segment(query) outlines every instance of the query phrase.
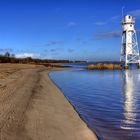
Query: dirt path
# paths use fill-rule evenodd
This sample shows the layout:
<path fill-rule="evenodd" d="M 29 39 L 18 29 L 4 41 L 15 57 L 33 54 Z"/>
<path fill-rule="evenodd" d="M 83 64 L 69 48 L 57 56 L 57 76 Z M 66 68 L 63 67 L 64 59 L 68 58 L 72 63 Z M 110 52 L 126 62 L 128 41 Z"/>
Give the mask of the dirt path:
<path fill-rule="evenodd" d="M 0 78 L 0 140 L 95 140 L 96 136 L 89 130 L 85 124 L 80 118 L 73 108 L 65 98 L 61 92 L 51 81 L 48 76 L 49 70 L 42 66 L 38 67 L 28 67 L 28 69 L 21 68 L 14 70 L 15 66 L 12 67 L 8 69 L 11 74 L 5 75 L 3 74 L 7 71 L 3 69 L 5 68 L 0 68 L 0 73 L 5 76 Z"/>

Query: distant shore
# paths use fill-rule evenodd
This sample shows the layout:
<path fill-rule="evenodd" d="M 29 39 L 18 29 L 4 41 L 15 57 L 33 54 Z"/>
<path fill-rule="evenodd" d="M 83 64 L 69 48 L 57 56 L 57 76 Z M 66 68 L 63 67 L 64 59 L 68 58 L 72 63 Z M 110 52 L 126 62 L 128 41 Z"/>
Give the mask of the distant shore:
<path fill-rule="evenodd" d="M 62 93 L 53 83 L 50 79 L 48 75 L 51 71 L 58 70 L 62 70 L 62 68 L 48 68 L 44 66 L 39 65 L 17 64 L 0 64 L 0 107 L 0 122 L 1 130 L 0 134 L 2 139 L 11 140 L 53 140 L 97 140 L 96 136 L 87 126 L 81 119 L 77 113 L 74 109 L 66 99 Z"/>

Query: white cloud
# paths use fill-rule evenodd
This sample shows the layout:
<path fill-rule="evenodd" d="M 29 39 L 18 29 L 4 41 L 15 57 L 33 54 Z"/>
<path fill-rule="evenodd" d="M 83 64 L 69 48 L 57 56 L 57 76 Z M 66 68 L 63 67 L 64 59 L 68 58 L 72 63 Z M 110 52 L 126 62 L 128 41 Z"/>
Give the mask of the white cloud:
<path fill-rule="evenodd" d="M 106 21 L 98 21 L 93 23 L 98 26 L 102 26 L 107 24 L 111 24 L 111 22 L 114 22 L 119 21 L 120 17 L 121 16 L 114 16 L 112 17 Z"/>
<path fill-rule="evenodd" d="M 134 10 L 129 12 L 128 13 L 136 17 L 140 17 L 140 9 L 136 9 L 138 10 Z"/>
<path fill-rule="evenodd" d="M 107 22 L 96 22 L 93 24 L 100 26 L 107 24 Z"/>
<path fill-rule="evenodd" d="M 53 40 L 48 42 L 44 45 L 47 46 L 59 45 L 63 45 L 64 43 L 64 41 L 58 40 Z"/>
<path fill-rule="evenodd" d="M 28 58 L 26 57 L 39 58 L 40 56 L 40 54 L 30 53 L 23 53 L 19 54 L 16 54 L 16 57 L 19 58 Z"/>
<path fill-rule="evenodd" d="M 118 16 L 114 16 L 110 18 L 110 21 L 115 21 L 120 19 L 121 18 L 120 15 L 116 15 Z"/>
<path fill-rule="evenodd" d="M 96 34 L 95 39 L 100 39 L 98 40 L 103 39 L 113 38 L 117 38 L 121 37 L 121 32 L 119 31 L 115 31 L 113 32 L 108 32 L 98 33 Z"/>
<path fill-rule="evenodd" d="M 77 23 L 75 22 L 70 22 L 66 25 L 69 27 L 73 27 L 77 26 Z"/>

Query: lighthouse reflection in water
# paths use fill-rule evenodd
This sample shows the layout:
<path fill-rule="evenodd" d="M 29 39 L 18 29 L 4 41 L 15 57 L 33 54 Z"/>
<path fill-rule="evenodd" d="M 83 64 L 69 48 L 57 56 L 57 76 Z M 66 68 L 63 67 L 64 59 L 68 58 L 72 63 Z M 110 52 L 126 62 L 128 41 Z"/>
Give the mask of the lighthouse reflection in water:
<path fill-rule="evenodd" d="M 122 129 L 131 130 L 135 130 L 135 133 L 140 133 L 140 127 L 137 126 L 137 123 L 139 119 L 138 112 L 139 114 L 139 103 L 140 101 L 138 101 L 140 94 L 140 71 L 138 70 L 127 70 L 122 73 L 123 82 L 121 83 L 123 83 L 122 90 L 124 91 L 122 91 L 124 98 L 124 114 L 123 112 L 124 118 L 122 122 L 121 127 Z M 131 132 L 130 135 L 133 135 Z"/>
<path fill-rule="evenodd" d="M 102 71 L 98 71 L 76 70 L 64 71 L 58 72 L 54 72 L 50 74 L 51 77 L 58 86 L 64 93 L 67 98 L 73 105 L 83 119 L 94 132 L 98 135 L 101 140 L 140 140 L 140 69 L 134 69 L 132 70 L 121 70 L 108 71 L 110 70 Z"/>

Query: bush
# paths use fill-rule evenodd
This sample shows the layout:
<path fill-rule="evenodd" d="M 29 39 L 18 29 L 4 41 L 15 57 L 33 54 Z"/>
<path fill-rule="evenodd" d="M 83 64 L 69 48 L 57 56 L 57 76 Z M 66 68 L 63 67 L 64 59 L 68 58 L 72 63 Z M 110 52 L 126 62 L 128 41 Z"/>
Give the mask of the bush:
<path fill-rule="evenodd" d="M 122 69 L 122 67 L 120 65 L 116 64 L 104 64 L 101 63 L 97 64 L 92 64 L 87 66 L 87 69 L 90 70 L 103 70 L 108 69 L 113 70 L 118 69 Z"/>

